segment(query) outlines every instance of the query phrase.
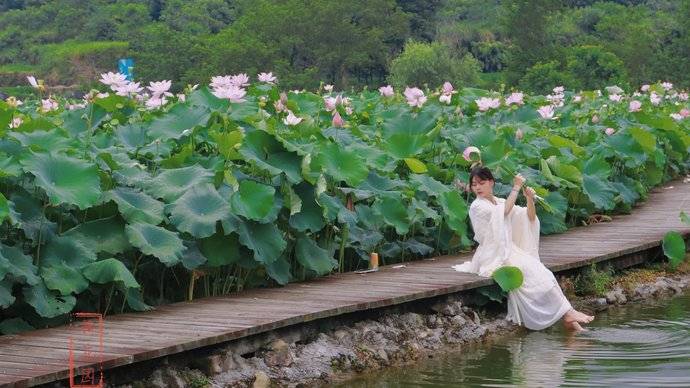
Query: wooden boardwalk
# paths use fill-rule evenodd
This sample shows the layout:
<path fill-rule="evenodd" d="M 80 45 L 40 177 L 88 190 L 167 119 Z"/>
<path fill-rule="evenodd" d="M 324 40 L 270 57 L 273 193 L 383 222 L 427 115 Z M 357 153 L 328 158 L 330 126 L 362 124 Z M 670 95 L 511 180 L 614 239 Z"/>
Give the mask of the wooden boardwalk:
<path fill-rule="evenodd" d="M 352 273 L 336 275 L 280 288 L 253 290 L 227 296 L 206 298 L 157 307 L 156 311 L 109 316 L 104 322 L 103 368 L 108 369 L 215 344 L 287 326 L 352 312 L 387 306 L 483 286 L 494 283 L 489 279 L 453 271 L 449 266 L 470 259 L 471 253 L 406 263 L 405 268 L 382 267 L 379 272 L 361 275 Z M 655 190 L 646 203 L 636 207 L 631 215 L 614 216 L 613 222 L 575 228 L 563 234 L 542 237 L 540 247 L 541 260 L 553 271 L 565 270 L 657 247 L 667 230 L 677 230 L 687 238 L 690 234 L 690 227 L 679 222 L 679 212 L 683 210 L 690 215 L 690 184 L 678 179 Z M 80 327 L 75 325 L 39 330 L 18 335 L 0 336 L 0 383 L 4 386 L 30 386 L 68 378 L 68 342 L 70 338 L 97 349 L 98 339 L 85 340 Z M 79 351 L 74 351 L 76 360 L 88 356 Z"/>

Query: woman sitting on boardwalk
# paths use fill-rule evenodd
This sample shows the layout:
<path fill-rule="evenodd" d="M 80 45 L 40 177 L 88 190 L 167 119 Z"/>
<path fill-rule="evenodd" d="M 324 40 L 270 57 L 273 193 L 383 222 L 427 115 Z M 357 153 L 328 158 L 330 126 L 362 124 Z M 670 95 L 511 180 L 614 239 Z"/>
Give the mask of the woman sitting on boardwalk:
<path fill-rule="evenodd" d="M 550 326 L 563 317 L 566 327 L 576 330 L 583 330 L 579 323 L 589 323 L 594 317 L 574 310 L 564 295 L 554 275 L 541 263 L 538 252 L 540 224 L 536 214 L 534 200 L 535 192 L 531 187 L 523 188 L 525 179 L 519 174 L 515 177 L 512 191 L 506 199 L 495 197 L 493 191 L 495 181 L 490 169 L 480 166 L 472 169 L 470 176 L 470 186 L 476 197 L 470 207 L 469 213 L 476 240 L 479 244 L 471 261 L 453 267 L 456 271 L 469 272 L 488 277 L 492 275 L 493 271 L 502 266 L 516 266 L 522 271 L 524 279 L 523 284 L 517 289 L 509 292 L 507 319 L 533 330 L 540 330 Z M 527 201 L 527 208 L 514 205 L 521 187 Z"/>

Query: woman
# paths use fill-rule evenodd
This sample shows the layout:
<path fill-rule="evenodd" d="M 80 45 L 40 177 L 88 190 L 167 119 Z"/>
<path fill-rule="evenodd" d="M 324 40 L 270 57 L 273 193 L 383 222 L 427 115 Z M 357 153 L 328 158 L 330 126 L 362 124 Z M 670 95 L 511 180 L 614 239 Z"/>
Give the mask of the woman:
<path fill-rule="evenodd" d="M 569 329 L 582 330 L 580 323 L 589 323 L 594 317 L 582 313 L 574 309 L 564 295 L 553 274 L 541 263 L 538 252 L 540 224 L 536 214 L 534 200 L 535 192 L 531 187 L 523 188 L 525 179 L 519 174 L 515 177 L 512 191 L 506 199 L 494 197 L 493 192 L 495 181 L 493 176 L 488 168 L 480 166 L 472 169 L 470 176 L 470 188 L 477 196 L 470 206 L 469 215 L 475 234 L 474 238 L 479 244 L 471 261 L 453 267 L 456 271 L 476 273 L 481 276 L 490 277 L 494 270 L 502 266 L 516 266 L 522 271 L 524 279 L 523 284 L 517 289 L 509 292 L 507 319 L 533 330 L 540 330 L 550 326 L 562 318 Z M 527 207 L 516 206 L 515 202 L 521 187 L 527 201 Z"/>

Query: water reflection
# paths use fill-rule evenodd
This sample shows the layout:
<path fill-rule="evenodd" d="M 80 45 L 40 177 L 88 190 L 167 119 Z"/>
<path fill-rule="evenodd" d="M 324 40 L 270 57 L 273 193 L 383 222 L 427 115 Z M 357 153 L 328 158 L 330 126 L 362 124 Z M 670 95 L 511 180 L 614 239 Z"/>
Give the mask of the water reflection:
<path fill-rule="evenodd" d="M 412 367 L 394 369 L 341 384 L 340 387 L 517 387 L 619 387 L 623 386 L 670 387 L 690 387 L 690 293 L 672 299 L 642 306 L 628 306 L 615 308 L 608 312 L 599 313 L 587 332 L 572 336 L 559 326 L 540 332 L 528 332 L 495 341 L 491 344 L 466 346 L 457 352 L 421 362 Z"/>

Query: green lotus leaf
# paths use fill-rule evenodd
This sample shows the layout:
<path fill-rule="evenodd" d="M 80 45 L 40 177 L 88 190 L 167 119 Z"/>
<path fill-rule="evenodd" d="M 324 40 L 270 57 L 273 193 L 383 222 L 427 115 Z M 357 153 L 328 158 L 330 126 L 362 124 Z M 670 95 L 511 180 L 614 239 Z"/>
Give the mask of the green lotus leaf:
<path fill-rule="evenodd" d="M 497 269 L 493 272 L 492 277 L 499 285 L 504 291 L 509 292 L 513 290 L 518 289 L 522 284 L 524 279 L 522 271 L 518 267 L 510 266 L 504 266 Z"/>
<path fill-rule="evenodd" d="M 664 253 L 668 258 L 672 268 L 675 268 L 681 263 L 685 260 L 686 253 L 686 249 L 685 242 L 682 236 L 676 231 L 670 231 L 665 234 L 662 242 L 662 246 Z"/>
<path fill-rule="evenodd" d="M 350 186 L 355 187 L 361 183 L 368 175 L 369 171 L 364 160 L 360 156 L 357 152 L 346 148 L 343 148 L 337 144 L 333 143 L 323 146 L 315 161 L 321 166 L 324 172 L 334 178 L 337 182 L 344 181 Z"/>
<path fill-rule="evenodd" d="M 611 173 L 611 167 L 606 161 L 603 156 L 597 154 L 590 158 L 585 164 L 583 171 L 583 173 L 592 177 L 596 177 L 603 180 L 607 180 Z"/>
<path fill-rule="evenodd" d="M 426 166 L 423 162 L 416 158 L 404 158 L 404 160 L 408 167 L 413 173 L 420 174 L 426 173 L 428 170 Z"/>
<path fill-rule="evenodd" d="M 552 135 L 548 137 L 549 143 L 554 146 L 558 148 L 563 148 L 561 147 L 569 148 L 573 154 L 577 156 L 581 156 L 584 154 L 585 150 L 571 139 L 568 139 L 558 135 Z"/>
<path fill-rule="evenodd" d="M 125 288 L 139 288 L 140 286 L 132 274 L 122 262 L 114 258 L 109 258 L 107 259 L 98 261 L 88 265 L 82 269 L 82 273 L 86 278 L 95 283 L 104 284 L 115 282 Z"/>
<path fill-rule="evenodd" d="M 125 292 L 125 298 L 128 306 L 135 311 L 149 311 L 154 309 L 153 307 L 145 303 L 143 297 L 141 288 L 127 288 Z"/>
<path fill-rule="evenodd" d="M 204 239 L 199 240 L 199 248 L 201 252 L 207 259 L 207 265 L 210 267 L 218 267 L 235 263 L 240 260 L 240 255 L 238 235 L 234 233 L 227 235 L 216 233 L 214 235 Z"/>
<path fill-rule="evenodd" d="M 568 202 L 566 198 L 556 191 L 553 192 L 549 192 L 544 198 L 552 211 L 548 212 L 537 202 L 536 210 L 540 223 L 540 231 L 544 234 L 549 234 L 565 232 L 568 229 L 565 223 L 565 219 L 568 206 Z"/>
<path fill-rule="evenodd" d="M 625 203 L 631 205 L 635 203 L 640 197 L 639 193 L 636 189 L 636 181 L 634 179 L 623 176 L 617 177 L 617 181 L 611 182 L 612 188 L 618 193 L 618 197 Z"/>
<path fill-rule="evenodd" d="M 89 285 L 89 283 L 78 270 L 68 265 L 62 263 L 55 266 L 41 266 L 41 276 L 47 288 L 53 290 L 59 291 L 61 295 L 77 294 L 87 289 Z"/>
<path fill-rule="evenodd" d="M 116 203 L 121 214 L 128 222 L 133 223 L 137 222 L 148 223 L 156 225 L 160 224 L 165 219 L 164 210 L 164 204 L 141 191 L 133 188 L 125 187 L 118 187 L 104 193 L 104 201 L 112 200 Z"/>
<path fill-rule="evenodd" d="M 468 213 L 467 204 L 457 191 L 449 191 L 442 194 L 438 199 L 443 211 L 444 216 L 449 227 L 454 231 L 460 235 L 464 235 L 466 232 L 466 225 Z"/>
<path fill-rule="evenodd" d="M 211 93 L 208 87 L 204 86 L 195 90 L 190 93 L 187 99 L 187 103 L 190 104 L 202 106 L 210 108 L 212 110 L 223 111 L 227 111 L 229 104 L 229 100 L 223 99 L 217 97 Z"/>
<path fill-rule="evenodd" d="M 563 163 L 557 160 L 556 160 L 552 166 L 555 173 L 558 177 L 577 184 L 582 184 L 583 179 L 581 171 L 575 166 L 568 164 Z"/>
<path fill-rule="evenodd" d="M 267 274 L 280 285 L 284 285 L 288 283 L 292 277 L 290 270 L 290 263 L 281 256 L 273 262 L 266 264 L 264 264 Z"/>
<path fill-rule="evenodd" d="M 420 242 L 413 238 L 401 242 L 402 248 L 408 251 L 417 256 L 426 256 L 430 254 L 434 251 L 434 248 L 425 244 Z"/>
<path fill-rule="evenodd" d="M 34 285 L 40 283 L 40 278 L 36 275 L 37 271 L 37 267 L 33 263 L 31 257 L 24 255 L 19 248 L 0 244 L 0 280 L 5 279 L 8 274 L 12 275 L 14 279 L 19 280 L 30 285 Z"/>
<path fill-rule="evenodd" d="M 159 139 L 163 141 L 170 139 L 178 139 L 182 136 L 184 131 L 207 123 L 210 116 L 210 112 L 208 108 L 201 106 L 191 106 L 183 104 L 177 104 L 164 115 L 152 121 L 148 128 L 147 135 L 154 139 Z"/>
<path fill-rule="evenodd" d="M 195 237 L 200 238 L 208 237 L 214 234 L 216 230 L 216 223 L 229 216 L 230 210 L 228 203 L 225 201 L 211 184 L 193 186 L 173 203 L 166 206 L 166 212 L 170 214 L 170 221 L 180 231 L 189 233 Z"/>
<path fill-rule="evenodd" d="M 417 190 L 423 191 L 432 196 L 436 196 L 437 197 L 451 190 L 449 187 L 438 181 L 430 176 L 427 175 L 411 174 L 409 178 L 410 183 L 415 186 Z"/>
<path fill-rule="evenodd" d="M 64 150 L 70 147 L 71 141 L 63 130 L 56 128 L 48 131 L 18 132 L 11 133 L 11 136 L 18 140 L 22 145 L 35 151 L 53 151 Z"/>
<path fill-rule="evenodd" d="M 7 319 L 0 322 L 0 332 L 3 334 L 8 335 L 20 333 L 22 332 L 34 330 L 34 328 L 21 318 L 10 318 L 12 319 Z"/>
<path fill-rule="evenodd" d="M 275 189 L 271 186 L 265 185 L 252 180 L 247 179 L 240 182 L 238 191 L 234 193 L 230 199 L 231 208 L 234 213 L 245 217 L 252 220 L 269 222 L 274 220 L 267 220 L 267 217 L 271 214 L 275 204 Z"/>
<path fill-rule="evenodd" d="M 281 232 L 274 223 L 262 224 L 252 221 L 248 221 L 240 224 L 237 232 L 239 236 L 239 242 L 254 252 L 254 261 L 265 264 L 269 264 L 277 260 L 285 249 L 287 244 L 283 237 Z"/>
<path fill-rule="evenodd" d="M 35 309 L 35 310 L 41 317 L 48 318 L 53 318 L 60 315 L 70 313 L 76 304 L 76 297 L 69 295 L 65 296 L 56 294 L 54 291 L 50 291 L 42 281 L 37 284 L 23 289 L 24 300 Z"/>
<path fill-rule="evenodd" d="M 146 192 L 150 195 L 156 198 L 162 198 L 168 203 L 172 202 L 194 186 L 213 183 L 214 174 L 210 171 L 197 164 L 191 166 L 181 168 L 164 170 L 148 182 L 143 184 Z"/>
<path fill-rule="evenodd" d="M 682 222 L 687 225 L 690 225 L 690 216 L 688 216 L 685 212 L 681 211 L 679 215 L 681 222 Z"/>
<path fill-rule="evenodd" d="M 84 245 L 80 240 L 67 236 L 58 236 L 51 239 L 41 250 L 42 255 L 40 259 L 41 266 L 59 266 L 63 264 L 73 268 L 80 268 L 87 264 L 96 261 L 96 252 Z"/>
<path fill-rule="evenodd" d="M 301 167 L 302 159 L 296 152 L 287 152 L 283 145 L 272 135 L 264 131 L 256 130 L 246 134 L 241 146 L 239 152 L 245 159 L 252 162 L 258 167 L 274 175 L 285 173 L 289 180 L 293 183 L 297 183 L 302 180 L 301 173 Z"/>
<path fill-rule="evenodd" d="M 436 114 L 430 110 L 425 110 L 415 113 L 403 108 L 392 109 L 382 114 L 384 121 L 382 125 L 382 133 L 385 140 L 384 146 L 389 153 L 399 159 L 413 156 L 422 151 L 430 139 L 427 135 L 433 128 L 436 123 Z"/>
<path fill-rule="evenodd" d="M 131 247 L 125 232 L 125 224 L 121 218 L 117 216 L 104 218 L 86 222 L 80 224 L 66 232 L 61 236 L 70 238 L 97 252 L 106 252 L 113 255 L 124 252 Z"/>
<path fill-rule="evenodd" d="M 377 199 L 372 207 L 373 207 L 375 211 L 382 215 L 383 219 L 386 224 L 394 227 L 397 234 L 402 235 L 407 233 L 410 225 L 407 212 L 407 208 L 403 206 L 401 197 L 386 196 Z"/>
<path fill-rule="evenodd" d="M 236 160 L 241 158 L 241 156 L 238 152 L 238 149 L 242 142 L 244 135 L 240 129 L 228 132 L 211 131 L 210 135 L 215 142 L 219 152 L 226 160 Z"/>
<path fill-rule="evenodd" d="M 176 264 L 180 261 L 185 248 L 177 233 L 173 232 L 161 227 L 148 224 L 138 223 L 126 225 L 125 231 L 130 243 L 134 246 L 140 249 L 142 253 L 156 257 L 167 266 L 170 267 Z"/>
<path fill-rule="evenodd" d="M 116 129 L 114 134 L 119 141 L 126 149 L 131 150 L 141 147 L 151 142 L 151 138 L 147 134 L 147 127 L 141 123 L 130 124 L 121 126 Z"/>
<path fill-rule="evenodd" d="M 320 231 L 325 225 L 325 221 L 323 217 L 322 209 L 316 201 L 314 195 L 314 187 L 307 182 L 303 182 L 293 188 L 300 198 L 302 204 L 299 212 L 290 216 L 289 222 L 290 226 L 298 231 L 303 232 L 307 231 L 314 232 Z"/>
<path fill-rule="evenodd" d="M 45 190 L 52 205 L 59 205 L 65 203 L 75 205 L 81 209 L 85 209 L 96 204 L 101 196 L 100 180 L 96 166 L 80 159 L 57 154 L 43 154 L 31 153 L 22 163 L 25 170 L 35 176 L 37 185 Z"/>
<path fill-rule="evenodd" d="M 630 136 L 624 133 L 617 133 L 607 138 L 606 141 L 621 157 L 625 159 L 625 163 L 626 167 L 635 168 L 641 166 L 648 159 L 647 155 L 638 142 Z"/>
<path fill-rule="evenodd" d="M 656 147 L 656 136 L 650 132 L 642 128 L 637 127 L 633 127 L 628 129 L 628 131 L 633 138 L 642 148 L 647 154 L 651 154 L 655 151 Z"/>
<path fill-rule="evenodd" d="M 313 240 L 306 236 L 302 236 L 297 239 L 295 251 L 295 255 L 299 263 L 304 267 L 315 272 L 320 276 L 329 273 L 337 266 L 338 262 L 334 260 L 331 252 L 318 246 Z"/>
<path fill-rule="evenodd" d="M 3 279 L 5 280 L 0 281 L 0 308 L 4 309 L 9 307 L 15 302 L 16 298 L 12 294 L 12 288 L 14 282 L 8 279 Z"/>
<path fill-rule="evenodd" d="M 5 220 L 6 219 L 10 219 L 10 207 L 9 205 L 10 203 L 5 196 L 1 193 L 0 194 L 0 224 L 2 224 Z"/>
<path fill-rule="evenodd" d="M 615 205 L 614 200 L 617 193 L 612 187 L 610 183 L 597 177 L 593 177 L 588 175 L 584 175 L 582 186 L 584 192 L 598 209 L 607 210 L 613 209 Z"/>
<path fill-rule="evenodd" d="M 374 229 L 366 229 L 355 226 L 349 229 L 348 238 L 348 246 L 356 246 L 367 252 L 373 251 L 377 244 L 379 244 L 383 238 L 383 236 L 378 230 Z"/>

